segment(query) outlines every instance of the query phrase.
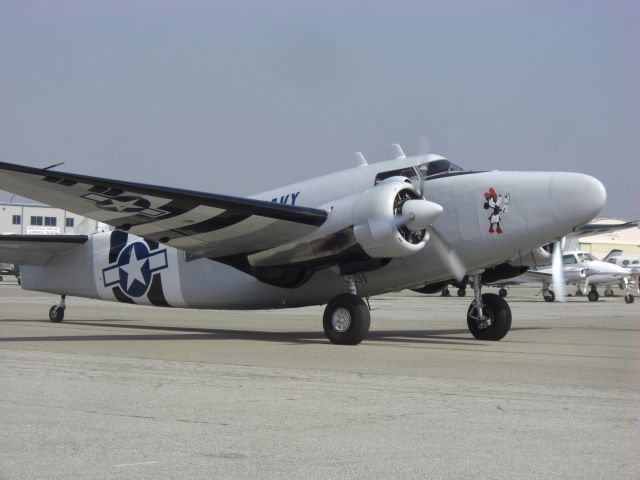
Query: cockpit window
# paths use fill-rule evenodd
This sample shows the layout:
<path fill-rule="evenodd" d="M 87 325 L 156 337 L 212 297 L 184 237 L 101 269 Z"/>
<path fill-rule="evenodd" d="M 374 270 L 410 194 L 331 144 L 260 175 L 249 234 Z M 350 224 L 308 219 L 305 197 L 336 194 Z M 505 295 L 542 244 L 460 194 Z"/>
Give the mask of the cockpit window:
<path fill-rule="evenodd" d="M 418 170 L 420 175 L 423 179 L 436 175 L 445 174 L 451 172 L 465 171 L 464 169 L 445 159 L 440 159 L 424 163 L 418 166 Z"/>
<path fill-rule="evenodd" d="M 380 173 L 376 176 L 375 181 L 376 186 L 380 182 L 388 178 L 396 176 L 400 176 L 405 177 L 413 181 L 417 181 L 419 177 L 414 168 L 412 167 L 409 167 L 401 169 L 395 170 Z"/>
<path fill-rule="evenodd" d="M 579 253 L 578 255 L 581 261 L 594 261 L 595 259 L 592 254 L 588 253 Z"/>
<path fill-rule="evenodd" d="M 570 255 L 563 255 L 563 264 L 566 265 L 576 264 L 578 262 L 573 254 L 568 254 Z"/>

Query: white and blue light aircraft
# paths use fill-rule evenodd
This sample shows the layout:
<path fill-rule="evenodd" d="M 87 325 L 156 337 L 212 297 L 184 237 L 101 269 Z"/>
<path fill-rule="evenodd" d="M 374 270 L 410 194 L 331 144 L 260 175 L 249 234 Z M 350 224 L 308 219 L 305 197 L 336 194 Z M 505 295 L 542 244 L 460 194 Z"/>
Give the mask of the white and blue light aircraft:
<path fill-rule="evenodd" d="M 605 189 L 597 179 L 580 173 L 468 171 L 435 154 L 406 157 L 399 146 L 393 145 L 395 159 L 370 165 L 358 154 L 360 166 L 246 198 L 191 191 L 87 176 L 0 162 L 0 188 L 114 226 L 114 231 L 89 235 L 0 236 L 0 261 L 21 265 L 22 288 L 62 295 L 60 303 L 50 308 L 50 321 L 63 321 L 67 295 L 138 304 L 201 309 L 271 309 L 326 304 L 322 327 L 331 343 L 356 345 L 366 337 L 371 315 L 363 298 L 406 288 L 419 288 L 469 276 L 475 296 L 467 312 L 467 326 L 476 339 L 501 340 L 509 331 L 512 319 L 508 303 L 498 295 L 481 292 L 482 284 L 497 278 L 514 276 L 548 254 L 540 247 L 573 232 L 588 232 L 592 220 L 606 203 Z"/>

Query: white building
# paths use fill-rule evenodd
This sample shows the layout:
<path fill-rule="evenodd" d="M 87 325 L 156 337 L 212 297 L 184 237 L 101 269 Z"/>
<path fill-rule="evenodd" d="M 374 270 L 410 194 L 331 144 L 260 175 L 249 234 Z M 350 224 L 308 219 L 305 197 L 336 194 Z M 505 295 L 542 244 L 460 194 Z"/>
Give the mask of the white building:
<path fill-rule="evenodd" d="M 0 233 L 27 234 L 88 234 L 96 232 L 109 230 L 109 227 L 104 224 L 58 208 L 37 204 L 23 204 L 0 202 Z"/>

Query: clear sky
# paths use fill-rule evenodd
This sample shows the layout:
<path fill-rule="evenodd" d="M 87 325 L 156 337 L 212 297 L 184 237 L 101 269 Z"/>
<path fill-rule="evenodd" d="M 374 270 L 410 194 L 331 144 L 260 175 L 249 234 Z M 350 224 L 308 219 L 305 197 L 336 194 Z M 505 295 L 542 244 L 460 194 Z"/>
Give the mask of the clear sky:
<path fill-rule="evenodd" d="M 640 2 L 634 0 L 372 1 L 110 1 L 0 0 L 0 160 L 34 166 L 66 162 L 60 170 L 228 194 L 245 195 L 353 166 L 352 152 L 362 150 L 370 163 L 390 158 L 389 143 L 401 143 L 408 154 L 420 152 L 423 134 L 429 137 L 430 149 L 469 169 L 577 171 L 595 175 L 609 191 L 605 213 L 639 220 L 640 152 Z M 0 200 L 7 201 L 11 195 L 0 192 Z"/>

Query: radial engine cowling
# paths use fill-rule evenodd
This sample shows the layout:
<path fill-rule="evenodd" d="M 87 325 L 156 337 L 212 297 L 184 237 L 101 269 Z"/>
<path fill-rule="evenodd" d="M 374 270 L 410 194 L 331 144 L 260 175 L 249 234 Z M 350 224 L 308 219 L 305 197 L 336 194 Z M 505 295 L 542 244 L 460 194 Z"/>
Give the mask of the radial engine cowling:
<path fill-rule="evenodd" d="M 410 183 L 399 181 L 385 181 L 362 193 L 355 201 L 353 211 L 353 230 L 356 240 L 369 256 L 373 258 L 393 258 L 409 256 L 421 250 L 425 245 L 429 237 L 428 228 L 442 212 L 442 207 L 435 203 L 425 200 L 414 188 Z"/>

